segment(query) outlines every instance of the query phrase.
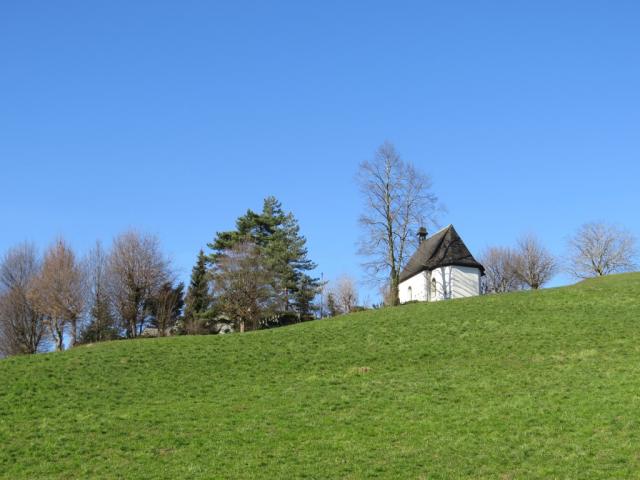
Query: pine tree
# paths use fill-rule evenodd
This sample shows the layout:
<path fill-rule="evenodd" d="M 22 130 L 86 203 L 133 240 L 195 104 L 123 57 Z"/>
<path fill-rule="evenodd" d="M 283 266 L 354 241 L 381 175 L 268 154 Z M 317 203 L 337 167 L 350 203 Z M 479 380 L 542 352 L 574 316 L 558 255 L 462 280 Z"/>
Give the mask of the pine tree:
<path fill-rule="evenodd" d="M 79 343 L 91 343 L 116 339 L 120 337 L 120 333 L 116 325 L 116 321 L 112 313 L 108 298 L 105 290 L 99 284 L 92 294 L 92 304 L 89 310 L 89 321 L 80 332 Z"/>
<path fill-rule="evenodd" d="M 273 196 L 265 198 L 261 214 L 249 210 L 236 221 L 236 230 L 218 233 L 213 243 L 208 245 L 213 251 L 209 258 L 210 263 L 215 263 L 218 256 L 242 242 L 250 242 L 258 247 L 272 273 L 273 282 L 272 288 L 275 293 L 280 310 L 285 312 L 293 309 L 302 315 L 307 315 L 311 312 L 310 305 L 319 287 L 319 281 L 305 273 L 316 268 L 316 264 L 309 259 L 306 244 L 306 238 L 300 234 L 300 228 L 297 220 L 292 213 L 283 211 L 281 203 Z"/>
<path fill-rule="evenodd" d="M 327 306 L 328 314 L 330 317 L 334 317 L 341 314 L 341 313 L 336 300 L 334 294 L 330 292 L 327 296 Z"/>
<path fill-rule="evenodd" d="M 195 266 L 193 267 L 189 286 L 185 299 L 185 323 L 193 322 L 195 320 L 201 318 L 208 312 L 211 307 L 212 300 L 209 289 L 209 276 L 207 270 L 207 258 L 202 249 L 199 252 Z"/>
<path fill-rule="evenodd" d="M 302 321 L 313 319 L 314 314 L 319 308 L 312 302 L 317 295 L 320 287 L 308 275 L 303 275 L 297 290 L 294 296 L 294 303 L 295 309 L 298 313 Z"/>

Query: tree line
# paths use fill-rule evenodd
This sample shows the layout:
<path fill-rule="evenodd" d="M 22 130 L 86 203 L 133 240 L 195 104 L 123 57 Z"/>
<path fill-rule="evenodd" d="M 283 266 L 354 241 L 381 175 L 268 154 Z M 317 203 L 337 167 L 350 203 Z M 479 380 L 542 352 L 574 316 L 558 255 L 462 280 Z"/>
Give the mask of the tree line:
<path fill-rule="evenodd" d="M 305 237 L 301 235 L 297 219 L 289 212 L 285 212 L 277 198 L 267 197 L 260 212 L 249 210 L 237 220 L 235 230 L 219 232 L 208 246 L 209 253 L 200 250 L 187 288 L 178 280 L 170 260 L 161 250 L 157 237 L 133 230 L 117 235 L 107 251 L 99 241 L 84 258 L 79 258 L 66 240 L 61 238 L 51 244 L 41 257 L 33 244 L 23 243 L 8 250 L 0 260 L 0 355 L 27 354 L 50 349 L 60 350 L 78 344 L 125 338 L 136 338 L 152 330 L 153 335 L 217 333 L 223 323 L 238 331 L 254 330 L 315 319 L 319 308 L 314 300 L 321 287 L 319 280 L 309 274 L 317 265 L 308 258 Z"/>
<path fill-rule="evenodd" d="M 562 271 L 566 272 L 576 279 L 583 279 L 617 273 L 632 271 L 637 268 L 638 251 L 636 238 L 626 229 L 603 221 L 585 223 L 567 240 L 566 251 L 561 257 L 554 256 L 534 234 L 526 235 L 517 240 L 515 247 L 494 246 L 486 249 L 479 259 L 485 268 L 482 288 L 484 293 L 500 293 L 525 289 L 539 289 L 549 282 L 556 274 Z"/>
<path fill-rule="evenodd" d="M 49 246 L 41 257 L 32 243 L 23 243 L 8 250 L 0 261 L 0 352 L 6 355 L 35 353 L 47 349 L 63 350 L 66 346 L 120 338 L 133 338 L 141 335 L 145 325 L 168 325 L 176 321 L 182 309 L 183 285 L 176 282 L 169 260 L 162 254 L 156 237 L 134 231 L 128 231 L 117 236 L 108 252 L 98 242 L 84 258 L 80 259 L 65 239 L 59 238 Z"/>
<path fill-rule="evenodd" d="M 79 258 L 64 238 L 56 240 L 40 257 L 34 245 L 26 243 L 13 247 L 0 259 L 0 355 L 31 353 L 91 342 L 138 337 L 150 331 L 152 335 L 220 333 L 229 330 L 244 332 L 348 313 L 361 309 L 356 280 L 344 275 L 330 286 L 311 275 L 317 266 L 309 257 L 305 237 L 301 234 L 298 220 L 274 197 L 265 198 L 261 211 L 249 210 L 238 218 L 234 230 L 217 232 L 211 242 L 199 252 L 186 291 L 155 236 L 131 230 L 117 236 L 108 250 L 98 242 L 84 258 Z M 380 287 L 384 305 L 397 305 L 400 272 L 417 246 L 417 230 L 423 226 L 438 226 L 438 215 L 445 210 L 432 189 L 431 179 L 412 164 L 402 159 L 392 143 L 386 142 L 377 149 L 373 158 L 361 163 L 355 176 L 363 198 L 363 209 L 359 221 L 362 231 L 357 252 L 366 258 L 363 265 L 369 280 Z M 561 269 L 579 279 L 636 269 L 637 241 L 628 231 L 605 222 L 586 223 L 567 241 L 567 253 L 560 259 L 549 252 L 535 235 L 522 236 L 513 247 L 492 246 L 479 257 L 486 270 L 482 287 L 483 294 L 544 287 Z"/>
<path fill-rule="evenodd" d="M 33 245 L 25 244 L 10 249 L 0 263 L 0 351 L 12 353 L 33 353 L 43 348 L 63 349 L 66 345 L 122 338 L 135 338 L 152 329 L 159 336 L 175 333 L 218 333 L 227 324 L 239 331 L 254 330 L 360 310 L 356 281 L 349 277 L 339 278 L 330 288 L 309 274 L 317 267 L 308 257 L 305 237 L 300 234 L 298 220 L 289 212 L 285 212 L 277 198 L 267 197 L 260 212 L 249 210 L 237 219 L 235 230 L 218 232 L 205 250 L 200 250 L 187 288 L 177 281 L 170 261 L 161 251 L 156 237 L 132 230 L 117 236 L 108 252 L 99 243 L 84 259 L 79 259 L 64 239 L 57 240 L 40 259 Z M 358 253 L 366 257 L 364 265 L 370 280 L 380 284 L 385 304 L 398 305 L 399 274 L 415 246 L 415 230 L 420 226 L 436 223 L 436 215 L 441 207 L 431 188 L 431 179 L 410 163 L 402 160 L 392 144 L 386 141 L 376 152 L 373 159 L 360 164 L 356 178 L 366 205 L 359 219 L 362 230 Z"/>

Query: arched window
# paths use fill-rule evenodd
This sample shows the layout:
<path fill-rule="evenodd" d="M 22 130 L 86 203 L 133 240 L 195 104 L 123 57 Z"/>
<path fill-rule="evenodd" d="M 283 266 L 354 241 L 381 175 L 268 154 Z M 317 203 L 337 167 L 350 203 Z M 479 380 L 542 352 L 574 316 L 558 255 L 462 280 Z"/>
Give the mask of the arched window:
<path fill-rule="evenodd" d="M 412 288 L 410 285 L 408 288 L 408 295 L 409 301 L 412 301 L 413 300 L 412 295 Z"/>
<path fill-rule="evenodd" d="M 435 278 L 432 278 L 431 283 L 431 298 L 434 299 L 436 298 L 437 292 L 437 283 Z"/>

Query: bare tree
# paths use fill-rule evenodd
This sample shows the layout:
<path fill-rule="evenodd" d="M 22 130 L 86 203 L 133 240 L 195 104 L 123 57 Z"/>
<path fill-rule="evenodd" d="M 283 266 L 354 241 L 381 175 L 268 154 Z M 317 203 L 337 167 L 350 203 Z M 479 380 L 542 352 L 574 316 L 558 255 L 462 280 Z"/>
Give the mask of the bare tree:
<path fill-rule="evenodd" d="M 34 354 L 43 346 L 46 329 L 42 315 L 34 309 L 24 294 L 20 289 L 12 289 L 0 294 L 0 357 L 21 354 Z"/>
<path fill-rule="evenodd" d="M 636 260 L 638 255 L 636 239 L 630 232 L 605 222 L 592 222 L 583 225 L 569 240 L 568 270 L 577 278 L 584 278 L 607 275 L 613 273 L 631 271 L 637 268 Z"/>
<path fill-rule="evenodd" d="M 96 342 L 118 338 L 118 330 L 116 326 L 109 295 L 108 272 L 108 254 L 98 240 L 83 262 L 84 273 L 86 281 L 85 294 L 85 302 L 88 318 L 81 333 L 81 342 Z"/>
<path fill-rule="evenodd" d="M 516 277 L 523 283 L 532 289 L 539 289 L 551 279 L 555 274 L 557 270 L 557 263 L 554 257 L 541 243 L 533 234 L 529 234 L 522 237 L 518 240 L 515 261 L 515 269 Z"/>
<path fill-rule="evenodd" d="M 122 326 L 128 337 L 137 337 L 142 333 L 147 317 L 147 305 L 165 282 L 172 281 L 169 261 L 161 253 L 158 239 L 152 235 L 139 233 L 135 231 L 128 231 L 115 238 L 112 247 L 108 260 L 109 291 L 113 307 L 118 316 Z"/>
<path fill-rule="evenodd" d="M 332 297 L 336 303 L 340 312 L 345 313 L 350 313 L 357 306 L 358 300 L 358 293 L 356 283 L 352 278 L 346 275 L 342 275 L 336 282 L 331 291 Z"/>
<path fill-rule="evenodd" d="M 78 337 L 78 322 L 83 312 L 84 304 L 84 284 L 83 271 L 75 256 L 74 252 L 63 239 L 58 239 L 45 253 L 44 260 L 40 271 L 31 284 L 30 296 L 37 310 L 44 315 L 52 338 L 57 350 L 62 350 L 64 346 L 64 331 L 68 324 L 71 334 L 71 346 L 76 345 Z"/>
<path fill-rule="evenodd" d="M 35 248 L 32 244 L 24 243 L 9 250 L 0 261 L 0 355 L 26 354 L 37 353 L 43 342 L 44 334 L 46 330 L 42 315 L 36 311 L 28 297 L 29 288 L 34 278 L 39 273 L 40 265 Z"/>
<path fill-rule="evenodd" d="M 261 320 L 271 313 L 274 307 L 273 275 L 260 251 L 253 243 L 241 242 L 226 250 L 217 258 L 212 275 L 215 295 L 221 310 L 235 321 L 240 332 L 258 329 Z"/>
<path fill-rule="evenodd" d="M 481 256 L 480 262 L 485 268 L 485 275 L 482 279 L 484 293 L 502 293 L 517 290 L 522 288 L 522 283 L 516 272 L 516 263 L 517 255 L 512 249 L 503 247 L 489 247 Z"/>
<path fill-rule="evenodd" d="M 435 223 L 435 215 L 438 203 L 437 197 L 430 192 L 431 184 L 430 178 L 416 169 L 412 164 L 402 160 L 392 144 L 386 141 L 377 151 L 372 161 L 366 161 L 360 164 L 357 178 L 365 203 L 365 209 L 359 220 L 363 232 L 358 253 L 370 258 L 364 265 L 371 278 L 379 282 L 388 282 L 390 286 L 392 304 L 399 304 L 398 286 L 400 273 L 410 254 L 409 250 L 419 227 L 428 223 Z"/>
<path fill-rule="evenodd" d="M 171 282 L 165 282 L 151 300 L 149 306 L 153 318 L 150 324 L 158 330 L 158 335 L 162 337 L 170 333 L 170 329 L 175 326 L 182 311 L 184 304 L 184 284 L 180 283 L 174 287 Z"/>

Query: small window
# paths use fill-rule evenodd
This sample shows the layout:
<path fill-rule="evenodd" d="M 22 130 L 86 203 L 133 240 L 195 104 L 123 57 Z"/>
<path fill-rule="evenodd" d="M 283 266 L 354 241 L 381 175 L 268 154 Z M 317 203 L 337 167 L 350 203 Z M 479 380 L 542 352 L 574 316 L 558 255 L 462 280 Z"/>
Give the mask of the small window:
<path fill-rule="evenodd" d="M 431 283 L 431 298 L 434 299 L 436 298 L 437 290 L 437 283 L 435 278 L 432 278 Z"/>
<path fill-rule="evenodd" d="M 410 285 L 408 288 L 408 295 L 409 301 L 412 301 L 413 300 L 412 295 L 412 288 Z"/>

